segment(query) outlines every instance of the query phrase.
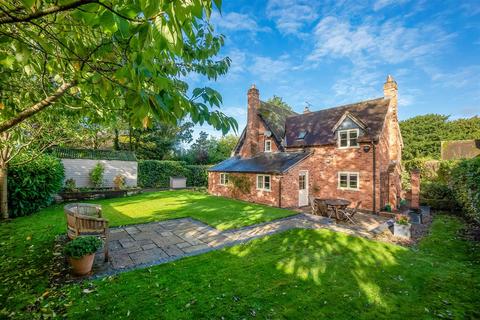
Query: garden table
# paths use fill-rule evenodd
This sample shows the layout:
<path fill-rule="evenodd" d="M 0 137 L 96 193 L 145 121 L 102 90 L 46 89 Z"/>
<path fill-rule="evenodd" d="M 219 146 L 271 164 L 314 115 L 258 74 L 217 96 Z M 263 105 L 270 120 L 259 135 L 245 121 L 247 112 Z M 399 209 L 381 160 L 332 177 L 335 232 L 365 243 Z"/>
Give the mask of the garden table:
<path fill-rule="evenodd" d="M 334 213 L 337 220 L 340 220 L 345 217 L 339 217 L 339 211 L 342 212 L 351 204 L 351 202 L 347 200 L 343 199 L 327 199 L 326 198 L 325 203 L 333 212 Z"/>

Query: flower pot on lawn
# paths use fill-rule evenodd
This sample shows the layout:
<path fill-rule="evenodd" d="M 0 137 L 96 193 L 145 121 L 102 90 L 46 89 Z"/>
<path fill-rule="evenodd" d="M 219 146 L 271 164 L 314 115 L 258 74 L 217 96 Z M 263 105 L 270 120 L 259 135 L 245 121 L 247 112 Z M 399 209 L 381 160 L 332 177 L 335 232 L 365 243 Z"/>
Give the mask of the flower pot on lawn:
<path fill-rule="evenodd" d="M 102 245 L 102 241 L 98 237 L 92 236 L 81 236 L 83 237 L 78 237 L 66 244 L 64 251 L 73 270 L 72 270 L 75 275 L 84 275 L 88 274 L 91 270 L 94 262 L 95 254 Z"/>
<path fill-rule="evenodd" d="M 94 262 L 95 254 L 89 254 L 91 255 L 86 255 L 78 259 L 71 257 L 68 258 L 69 262 L 72 267 L 72 273 L 76 275 L 84 275 L 88 274 L 91 270 Z"/>

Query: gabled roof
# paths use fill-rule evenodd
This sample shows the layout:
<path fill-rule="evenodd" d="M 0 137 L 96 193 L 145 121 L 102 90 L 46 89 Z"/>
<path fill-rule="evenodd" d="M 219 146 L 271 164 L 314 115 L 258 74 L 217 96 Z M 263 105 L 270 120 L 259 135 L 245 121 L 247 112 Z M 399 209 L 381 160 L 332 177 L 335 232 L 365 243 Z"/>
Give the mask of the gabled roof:
<path fill-rule="evenodd" d="M 444 141 L 441 142 L 441 156 L 442 160 L 468 159 L 480 156 L 480 139 L 475 140 L 466 140 Z"/>
<path fill-rule="evenodd" d="M 283 173 L 293 166 L 309 156 L 310 152 L 279 152 L 275 153 L 260 153 L 254 157 L 250 158 L 242 158 L 238 156 L 232 157 L 223 161 L 212 167 L 207 171 L 218 172 L 235 172 L 258 173 Z"/>
<path fill-rule="evenodd" d="M 356 118 L 353 114 L 348 111 L 347 110 L 335 125 L 332 129 L 332 133 L 333 132 L 337 131 L 338 127 L 344 122 L 347 117 L 350 119 L 361 128 L 365 130 L 367 126 L 366 125 L 364 122 L 359 119 Z"/>
<path fill-rule="evenodd" d="M 307 146 L 312 146 L 332 144 L 336 142 L 335 137 L 335 133 L 332 131 L 345 114 L 349 115 L 365 126 L 365 135 L 358 139 L 361 141 L 378 140 L 382 130 L 389 105 L 389 99 L 380 98 L 369 100 L 356 103 L 293 116 L 288 117 L 286 121 L 286 147 Z M 301 140 L 297 139 L 301 131 L 307 131 L 305 138 Z"/>

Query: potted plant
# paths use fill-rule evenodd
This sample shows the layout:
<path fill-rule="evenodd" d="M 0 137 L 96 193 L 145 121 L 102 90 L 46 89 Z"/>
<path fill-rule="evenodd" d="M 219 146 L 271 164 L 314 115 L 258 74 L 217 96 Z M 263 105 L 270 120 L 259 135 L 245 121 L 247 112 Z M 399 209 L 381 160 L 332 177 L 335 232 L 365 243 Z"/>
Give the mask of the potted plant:
<path fill-rule="evenodd" d="M 83 237 L 78 237 L 66 244 L 64 251 L 67 257 L 69 262 L 73 269 L 73 273 L 77 275 L 83 275 L 87 274 L 91 271 L 95 255 L 98 249 L 102 247 L 102 241 L 98 237 L 94 236 L 81 236 Z"/>
<path fill-rule="evenodd" d="M 125 177 L 122 175 L 117 175 L 113 180 L 114 185 L 114 189 L 116 190 L 120 190 L 125 189 L 126 185 Z"/>
<path fill-rule="evenodd" d="M 394 234 L 395 236 L 409 239 L 411 238 L 411 234 L 410 230 L 411 228 L 411 224 L 410 224 L 407 216 L 405 215 L 397 215 L 395 220 L 394 227 Z"/>

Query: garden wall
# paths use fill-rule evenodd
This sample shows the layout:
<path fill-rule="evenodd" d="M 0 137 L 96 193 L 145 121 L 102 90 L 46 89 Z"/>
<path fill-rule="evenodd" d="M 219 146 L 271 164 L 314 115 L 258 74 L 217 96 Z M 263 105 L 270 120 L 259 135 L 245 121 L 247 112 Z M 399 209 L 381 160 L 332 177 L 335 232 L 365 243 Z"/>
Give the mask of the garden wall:
<path fill-rule="evenodd" d="M 123 175 L 125 178 L 126 185 L 130 187 L 137 187 L 137 161 L 105 160 L 75 159 L 61 159 L 62 162 L 65 169 L 65 180 L 72 178 L 76 183 L 76 187 L 91 187 L 89 174 L 95 166 L 99 163 L 103 164 L 105 168 L 103 180 L 103 187 L 114 187 L 113 181 L 116 175 Z"/>

